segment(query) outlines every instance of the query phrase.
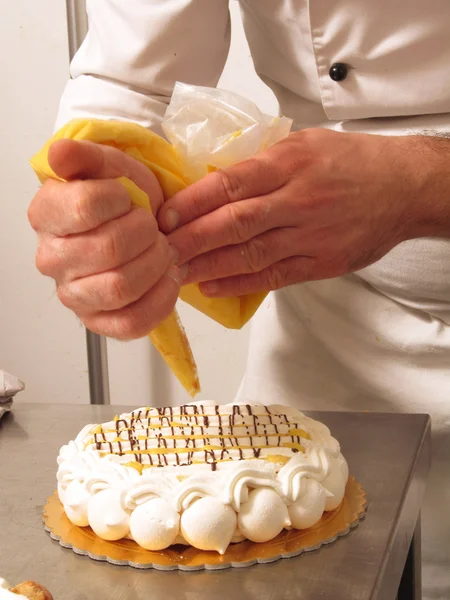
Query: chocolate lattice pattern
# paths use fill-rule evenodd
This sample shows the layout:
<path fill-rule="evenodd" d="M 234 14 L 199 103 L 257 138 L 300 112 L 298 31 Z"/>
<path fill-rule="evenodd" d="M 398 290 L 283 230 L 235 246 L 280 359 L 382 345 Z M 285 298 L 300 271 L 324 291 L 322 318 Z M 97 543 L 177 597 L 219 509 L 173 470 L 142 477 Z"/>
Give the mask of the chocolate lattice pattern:
<path fill-rule="evenodd" d="M 88 441 L 87 446 L 94 446 L 102 455 L 113 454 L 129 457 L 136 466 L 148 467 L 181 466 L 208 463 L 214 471 L 218 463 L 233 460 L 243 460 L 259 458 L 271 460 L 275 457 L 279 460 L 284 456 L 287 460 L 294 453 L 305 450 L 302 441 L 311 438 L 308 432 L 302 429 L 285 414 L 273 413 L 266 406 L 257 407 L 257 413 L 252 406 L 234 405 L 225 407 L 200 405 L 186 405 L 179 407 L 151 408 L 132 412 L 129 418 L 115 418 L 113 422 L 100 425 L 93 430 L 92 437 Z"/>

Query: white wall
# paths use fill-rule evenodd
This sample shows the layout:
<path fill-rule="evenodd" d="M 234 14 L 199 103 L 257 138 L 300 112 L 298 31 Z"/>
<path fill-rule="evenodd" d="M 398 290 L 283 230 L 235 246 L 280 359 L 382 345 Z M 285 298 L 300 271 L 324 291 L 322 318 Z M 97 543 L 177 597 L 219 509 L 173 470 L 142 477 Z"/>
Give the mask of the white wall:
<path fill-rule="evenodd" d="M 3 9 L 0 21 L 0 64 L 2 76 L 0 103 L 1 126 L 0 159 L 0 368 L 13 372 L 26 382 L 27 390 L 20 398 L 32 402 L 62 401 L 85 402 L 87 397 L 87 379 L 83 330 L 74 317 L 60 305 L 55 297 L 53 284 L 38 274 L 34 266 L 35 236 L 27 223 L 26 213 L 29 202 L 37 188 L 37 180 L 28 163 L 29 158 L 39 149 L 51 132 L 59 98 L 67 77 L 68 58 L 65 13 L 65 3 L 61 0 L 16 0 Z"/>
<path fill-rule="evenodd" d="M 35 177 L 28 165 L 28 159 L 43 143 L 51 132 L 59 96 L 66 80 L 68 60 L 65 15 L 65 3 L 60 0 L 16 0 L 3 15 L 0 24 L 0 54 L 2 62 L 3 81 L 0 108 L 3 135 L 0 153 L 0 181 L 2 202 L 0 206 L 0 367 L 16 374 L 26 382 L 27 389 L 19 398 L 31 402 L 89 402 L 84 332 L 74 316 L 61 306 L 55 296 L 53 283 L 38 274 L 34 266 L 35 237 L 26 220 L 26 208 L 37 186 Z M 226 330 L 185 305 L 180 305 L 180 313 L 190 338 L 201 376 L 202 392 L 199 398 L 212 398 L 223 401 L 232 399 L 244 372 L 248 329 L 237 332 Z M 108 342 L 111 402 L 134 405 L 174 403 L 186 401 L 188 397 L 147 340 L 143 339 L 128 343 Z M 258 79 L 254 72 L 240 19 L 238 3 L 233 0 L 231 6 L 233 25 L 232 50 L 219 86 L 241 93 L 256 101 L 263 110 L 276 114 L 276 103 L 270 91 Z"/>

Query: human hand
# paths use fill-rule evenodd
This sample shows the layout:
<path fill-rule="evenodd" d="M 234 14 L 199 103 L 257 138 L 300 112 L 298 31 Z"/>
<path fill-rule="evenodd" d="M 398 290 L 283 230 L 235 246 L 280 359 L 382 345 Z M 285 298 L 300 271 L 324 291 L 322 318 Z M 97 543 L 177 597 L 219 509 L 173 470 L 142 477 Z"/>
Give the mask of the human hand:
<path fill-rule="evenodd" d="M 54 143 L 49 150 L 49 163 L 56 175 L 67 181 L 47 180 L 33 199 L 28 212 L 29 222 L 39 235 L 36 262 L 38 270 L 56 281 L 58 298 L 78 316 L 90 331 L 119 339 L 130 339 L 143 336 L 153 329 L 172 312 L 179 292 L 178 269 L 174 264 L 174 254 L 165 235 L 159 232 L 155 216 L 164 200 L 162 191 L 156 178 L 143 164 L 115 148 L 84 142 L 61 140 Z M 153 214 L 143 208 L 131 207 L 129 192 L 115 179 L 122 176 L 128 177 L 149 196 Z"/>
<path fill-rule="evenodd" d="M 418 237 L 414 216 L 422 183 L 416 160 L 409 159 L 411 138 L 341 133 L 320 129 L 311 129 L 296 133 L 254 158 L 225 170 L 213 173 L 178 194 L 164 204 L 158 215 L 160 229 L 169 234 L 168 240 L 177 250 L 183 283 L 200 282 L 203 293 L 212 296 L 231 296 L 276 289 L 303 281 L 330 278 L 362 269 L 379 259 L 397 244 L 411 237 Z"/>

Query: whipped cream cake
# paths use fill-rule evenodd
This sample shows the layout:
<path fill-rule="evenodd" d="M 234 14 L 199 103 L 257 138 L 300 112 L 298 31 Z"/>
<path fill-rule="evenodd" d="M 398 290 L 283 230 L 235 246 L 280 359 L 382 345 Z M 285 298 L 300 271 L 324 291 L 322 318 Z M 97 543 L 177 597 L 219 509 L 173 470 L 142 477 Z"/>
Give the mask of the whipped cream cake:
<path fill-rule="evenodd" d="M 162 550 L 174 544 L 190 545 L 202 550 L 224 553 L 229 544 L 243 541 L 266 542 L 276 537 L 284 529 L 306 529 L 317 523 L 325 512 L 337 508 L 342 501 L 348 477 L 348 468 L 337 441 L 325 425 L 292 408 L 278 405 L 220 405 L 204 402 L 175 407 L 138 409 L 102 424 L 87 425 L 74 440 L 61 448 L 58 460 L 58 493 L 69 521 L 78 526 L 89 527 L 101 538 L 107 540 L 131 539 L 144 548 L 155 551 Z"/>

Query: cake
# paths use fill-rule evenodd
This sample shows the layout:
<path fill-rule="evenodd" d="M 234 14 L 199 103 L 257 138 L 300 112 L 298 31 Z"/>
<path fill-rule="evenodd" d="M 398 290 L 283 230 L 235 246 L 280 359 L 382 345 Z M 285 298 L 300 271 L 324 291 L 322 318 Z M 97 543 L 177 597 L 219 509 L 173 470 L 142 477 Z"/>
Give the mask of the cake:
<path fill-rule="evenodd" d="M 201 550 L 224 553 L 230 543 L 238 543 L 246 539 L 256 543 L 269 541 L 286 529 L 306 529 L 316 524 L 325 512 L 336 509 L 342 501 L 348 477 L 348 468 L 337 441 L 325 425 L 292 408 L 278 405 L 220 405 L 204 402 L 175 407 L 157 408 L 141 408 L 114 418 L 110 423 L 86 425 L 73 441 L 62 447 L 58 459 L 58 494 L 66 515 L 74 525 L 91 528 L 101 539 L 113 541 L 128 537 L 147 550 L 161 551 L 175 544 L 191 545 Z"/>
<path fill-rule="evenodd" d="M 31 581 L 26 581 L 12 588 L 3 578 L 0 578 L 0 600 L 53 600 L 53 598 L 49 591 L 38 583 Z"/>

